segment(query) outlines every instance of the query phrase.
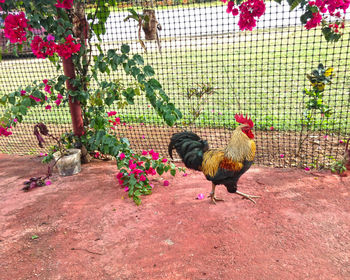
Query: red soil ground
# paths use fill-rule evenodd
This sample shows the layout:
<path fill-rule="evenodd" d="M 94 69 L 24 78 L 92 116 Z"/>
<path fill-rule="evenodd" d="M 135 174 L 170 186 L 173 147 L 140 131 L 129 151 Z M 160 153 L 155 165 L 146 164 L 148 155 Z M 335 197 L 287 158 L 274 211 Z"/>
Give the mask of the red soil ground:
<path fill-rule="evenodd" d="M 153 194 L 143 198 L 143 204 L 137 208 L 115 181 L 116 168 L 114 163 L 97 161 L 84 165 L 80 174 L 69 177 L 53 176 L 51 186 L 35 189 L 27 193 L 21 191 L 22 183 L 30 177 L 44 174 L 45 169 L 38 158 L 0 155 L 0 279 L 12 280 L 19 279 L 199 279 L 350 279 L 350 177 L 340 177 L 329 172 L 309 172 L 293 169 L 277 169 L 253 166 L 240 180 L 240 191 L 262 195 L 256 205 L 235 195 L 227 193 L 224 187 L 218 187 L 217 196 L 226 199 L 216 205 L 210 204 L 207 199 L 195 200 L 199 193 L 209 194 L 211 186 L 201 173 L 189 171 L 187 177 L 178 174 L 175 178 L 165 176 L 170 182 L 170 186 L 166 187 L 156 180 Z M 35 234 L 38 238 L 32 239 Z"/>

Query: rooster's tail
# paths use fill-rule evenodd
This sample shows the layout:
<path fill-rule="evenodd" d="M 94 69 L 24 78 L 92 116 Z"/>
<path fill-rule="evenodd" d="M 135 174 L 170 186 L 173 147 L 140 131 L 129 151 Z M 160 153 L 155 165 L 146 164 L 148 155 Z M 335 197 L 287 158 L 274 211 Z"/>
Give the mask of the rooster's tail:
<path fill-rule="evenodd" d="M 181 132 L 173 134 L 170 142 L 168 147 L 168 151 L 171 158 L 172 158 L 172 152 L 174 148 L 181 158 L 187 168 L 196 170 L 200 170 L 202 163 L 203 159 L 203 155 L 209 148 L 207 141 L 202 139 L 194 133 L 185 131 L 186 132 Z"/>

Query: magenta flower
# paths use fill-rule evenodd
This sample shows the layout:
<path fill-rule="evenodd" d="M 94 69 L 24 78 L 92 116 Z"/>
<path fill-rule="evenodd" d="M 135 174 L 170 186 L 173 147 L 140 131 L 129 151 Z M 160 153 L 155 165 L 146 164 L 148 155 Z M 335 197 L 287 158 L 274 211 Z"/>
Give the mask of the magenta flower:
<path fill-rule="evenodd" d="M 12 132 L 7 130 L 11 127 L 7 127 L 5 128 L 0 125 L 0 136 L 3 135 L 6 137 L 12 134 Z"/>
<path fill-rule="evenodd" d="M 57 95 L 57 99 L 63 99 L 63 96 L 62 95 L 58 93 Z"/>
<path fill-rule="evenodd" d="M 153 161 L 154 160 L 158 160 L 159 158 L 159 153 L 153 153 L 152 156 Z"/>
<path fill-rule="evenodd" d="M 98 153 L 97 151 L 94 156 L 96 158 L 98 158 L 100 155 L 99 151 Z"/>
<path fill-rule="evenodd" d="M 57 99 L 55 102 L 57 106 L 59 106 L 61 102 L 61 99 Z"/>
<path fill-rule="evenodd" d="M 305 170 L 306 171 L 310 171 L 311 169 L 309 167 L 305 167 L 304 171 Z"/>
<path fill-rule="evenodd" d="M 270 131 L 273 131 L 274 129 L 274 127 L 272 125 L 270 128 Z"/>
<path fill-rule="evenodd" d="M 125 154 L 123 153 L 122 152 L 119 156 L 119 159 L 122 160 L 125 158 Z"/>
<path fill-rule="evenodd" d="M 118 117 L 116 118 L 115 119 L 116 124 L 120 124 L 120 118 Z"/>
<path fill-rule="evenodd" d="M 169 184 L 169 181 L 165 180 L 163 183 L 164 186 L 169 186 L 170 182 Z"/>
<path fill-rule="evenodd" d="M 51 90 L 51 86 L 47 84 L 46 85 L 44 89 L 45 91 L 51 94 L 52 93 Z"/>
<path fill-rule="evenodd" d="M 137 166 L 137 164 L 135 163 L 131 163 L 130 165 L 129 163 L 129 168 L 132 170 L 136 168 Z"/>
<path fill-rule="evenodd" d="M 125 192 L 128 192 L 129 190 L 128 186 L 127 188 L 126 186 L 124 189 Z"/>
<path fill-rule="evenodd" d="M 14 123 L 17 123 L 18 120 L 15 118 L 13 120 Z"/>
<path fill-rule="evenodd" d="M 183 176 L 185 177 L 189 174 L 186 173 L 184 173 Z"/>
<path fill-rule="evenodd" d="M 163 158 L 162 161 L 164 163 L 166 163 L 168 160 L 165 158 Z"/>
<path fill-rule="evenodd" d="M 113 116 L 117 114 L 117 112 L 115 111 L 109 111 L 111 112 L 107 112 L 108 116 Z"/>
<path fill-rule="evenodd" d="M 204 194 L 201 193 L 197 195 L 197 199 L 200 200 L 204 199 Z"/>
<path fill-rule="evenodd" d="M 328 135 L 324 135 L 324 139 L 327 140 L 329 136 Z"/>
<path fill-rule="evenodd" d="M 48 34 L 46 39 L 48 40 L 46 41 L 54 41 L 55 39 L 54 35 L 50 34 Z"/>
<path fill-rule="evenodd" d="M 8 14 L 4 22 L 4 35 L 9 39 L 11 43 L 17 43 L 22 44 L 26 39 L 27 41 L 25 28 L 29 27 L 28 26 L 27 22 L 28 22 L 25 16 L 24 12 L 21 12 L 17 14 Z"/>
<path fill-rule="evenodd" d="M 233 9 L 235 3 L 233 2 L 235 1 L 229 1 L 228 3 L 226 12 L 229 13 L 231 13 Z"/>
<path fill-rule="evenodd" d="M 46 182 L 47 187 L 48 186 L 52 184 L 53 183 L 49 180 L 47 181 Z"/>
<path fill-rule="evenodd" d="M 48 80 L 46 79 L 44 79 L 43 82 L 46 86 L 48 82 Z"/>
<path fill-rule="evenodd" d="M 149 187 L 154 188 L 154 185 L 152 184 L 149 185 L 151 186 Z"/>
<path fill-rule="evenodd" d="M 142 135 L 142 139 L 145 139 L 145 137 L 146 136 Z"/>
<path fill-rule="evenodd" d="M 345 142 L 343 140 L 339 140 L 339 143 L 342 144 Z"/>
<path fill-rule="evenodd" d="M 20 92 L 21 96 L 23 96 L 27 93 L 26 92 L 25 90 L 21 90 Z"/>
<path fill-rule="evenodd" d="M 44 108 L 47 110 L 51 110 L 52 106 L 51 108 L 51 105 L 48 105 Z"/>
<path fill-rule="evenodd" d="M 57 4 L 54 5 L 58 8 L 71 9 L 73 5 L 73 0 L 57 0 Z"/>
<path fill-rule="evenodd" d="M 280 154 L 280 158 L 284 158 L 285 155 L 284 154 Z"/>
<path fill-rule="evenodd" d="M 239 10 L 237 8 L 233 8 L 235 9 L 232 9 L 232 14 L 233 16 L 237 16 L 239 14 Z"/>
<path fill-rule="evenodd" d="M 142 155 L 144 155 L 144 156 L 148 154 L 148 152 L 144 150 L 142 151 Z"/>
<path fill-rule="evenodd" d="M 146 177 L 143 175 L 140 176 L 140 181 L 142 181 L 142 182 L 146 180 Z"/>
<path fill-rule="evenodd" d="M 122 172 L 119 172 L 116 176 L 117 179 L 120 179 L 124 176 Z"/>
<path fill-rule="evenodd" d="M 40 102 L 41 100 L 41 99 L 32 95 L 30 95 L 29 98 L 30 98 L 36 101 L 36 102 Z"/>

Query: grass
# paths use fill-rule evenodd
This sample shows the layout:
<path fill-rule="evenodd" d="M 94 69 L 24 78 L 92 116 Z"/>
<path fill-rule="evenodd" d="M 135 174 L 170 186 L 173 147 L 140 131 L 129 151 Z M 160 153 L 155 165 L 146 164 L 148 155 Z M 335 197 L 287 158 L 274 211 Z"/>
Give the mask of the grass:
<path fill-rule="evenodd" d="M 331 118 L 315 129 L 345 133 L 350 130 L 349 98 L 350 78 L 347 70 L 350 66 L 349 33 L 345 34 L 339 43 L 327 43 L 319 30 L 307 31 L 299 27 L 262 29 L 251 32 L 242 32 L 213 37 L 191 38 L 168 38 L 163 40 L 163 54 L 156 51 L 143 55 L 146 62 L 154 67 L 158 78 L 176 106 L 187 116 L 190 102 L 184 97 L 187 90 L 201 84 L 210 82 L 215 89 L 215 93 L 208 100 L 195 124 L 199 126 L 224 127 L 229 128 L 235 126 L 234 113 L 239 112 L 248 113 L 254 120 L 258 129 L 266 129 L 273 125 L 275 129 L 290 131 L 299 130 L 305 103 L 302 92 L 304 88 L 309 86 L 305 75 L 322 63 L 327 67 L 333 66 L 336 75 L 332 85 L 325 91 L 325 100 L 333 109 L 334 113 Z M 55 75 L 55 69 L 46 60 L 24 59 L 2 61 L 0 65 L 0 95 L 26 85 L 36 79 L 50 78 Z M 140 97 L 134 105 L 118 112 L 124 121 L 134 123 L 162 124 L 162 119 L 147 106 L 146 98 Z M 57 115 L 58 111 L 44 113 L 40 110 L 33 111 L 25 121 L 30 122 L 43 118 L 48 122 L 57 123 L 70 123 L 69 111 L 67 107 Z M 119 48 L 122 43 L 130 43 L 133 49 L 138 48 L 137 41 L 109 43 L 108 47 Z M 121 78 L 121 73 L 115 73 L 105 78 L 110 79 Z"/>

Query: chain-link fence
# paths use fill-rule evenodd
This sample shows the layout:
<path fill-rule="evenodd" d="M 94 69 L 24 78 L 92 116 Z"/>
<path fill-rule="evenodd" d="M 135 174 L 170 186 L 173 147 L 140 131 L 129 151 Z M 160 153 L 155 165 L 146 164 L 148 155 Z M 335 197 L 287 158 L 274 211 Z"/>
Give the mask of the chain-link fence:
<path fill-rule="evenodd" d="M 350 129 L 350 75 L 348 70 L 350 65 L 350 40 L 347 28 L 341 40 L 335 43 L 327 43 L 318 28 L 307 31 L 300 23 L 301 10 L 290 12 L 288 3 L 280 5 L 274 2 L 266 2 L 266 14 L 261 17 L 253 31 L 241 32 L 237 24 L 238 18 L 226 13 L 224 4 L 219 1 L 203 1 L 170 0 L 149 2 L 120 2 L 109 16 L 106 24 L 107 32 L 102 37 L 104 50 L 120 48 L 122 44 L 129 44 L 133 53 L 142 53 L 146 63 L 155 68 L 156 76 L 167 93 L 184 115 L 182 121 L 172 128 L 165 125 L 141 95 L 134 104 L 124 109 L 116 109 L 121 121 L 116 133 L 128 137 L 135 150 L 154 148 L 165 155 L 171 134 L 180 130 L 192 130 L 208 140 L 211 147 L 224 146 L 236 124 L 233 116 L 239 112 L 250 115 L 254 122 L 257 147 L 257 163 L 278 166 L 296 166 L 300 164 L 318 167 L 326 166 L 342 154 Z M 68 107 L 47 111 L 34 108 L 23 122 L 13 130 L 13 135 L 0 138 L 0 152 L 24 154 L 46 152 L 37 146 L 32 130 L 35 123 L 45 122 L 56 136 L 72 129 Z M 0 66 L 0 95 L 4 94 L 25 86 L 36 80 L 52 78 L 56 70 L 48 61 L 21 54 L 19 58 L 3 56 Z M 311 86 L 305 74 L 311 73 L 321 63 L 326 67 L 333 67 L 335 75 L 330 86 L 325 89 L 323 99 L 330 107 L 332 113 L 329 118 L 321 114 L 316 115 L 312 126 L 305 129 L 305 109 L 309 100 L 302 90 Z M 128 7 L 132 7 L 139 13 L 147 14 L 156 20 L 152 30 L 141 30 L 141 38 L 145 45 L 140 44 L 138 22 L 131 19 L 123 21 L 129 14 Z M 110 74 L 108 79 L 115 80 L 124 78 L 119 71 Z M 89 1 L 88 9 L 94 9 L 94 1 Z"/>

